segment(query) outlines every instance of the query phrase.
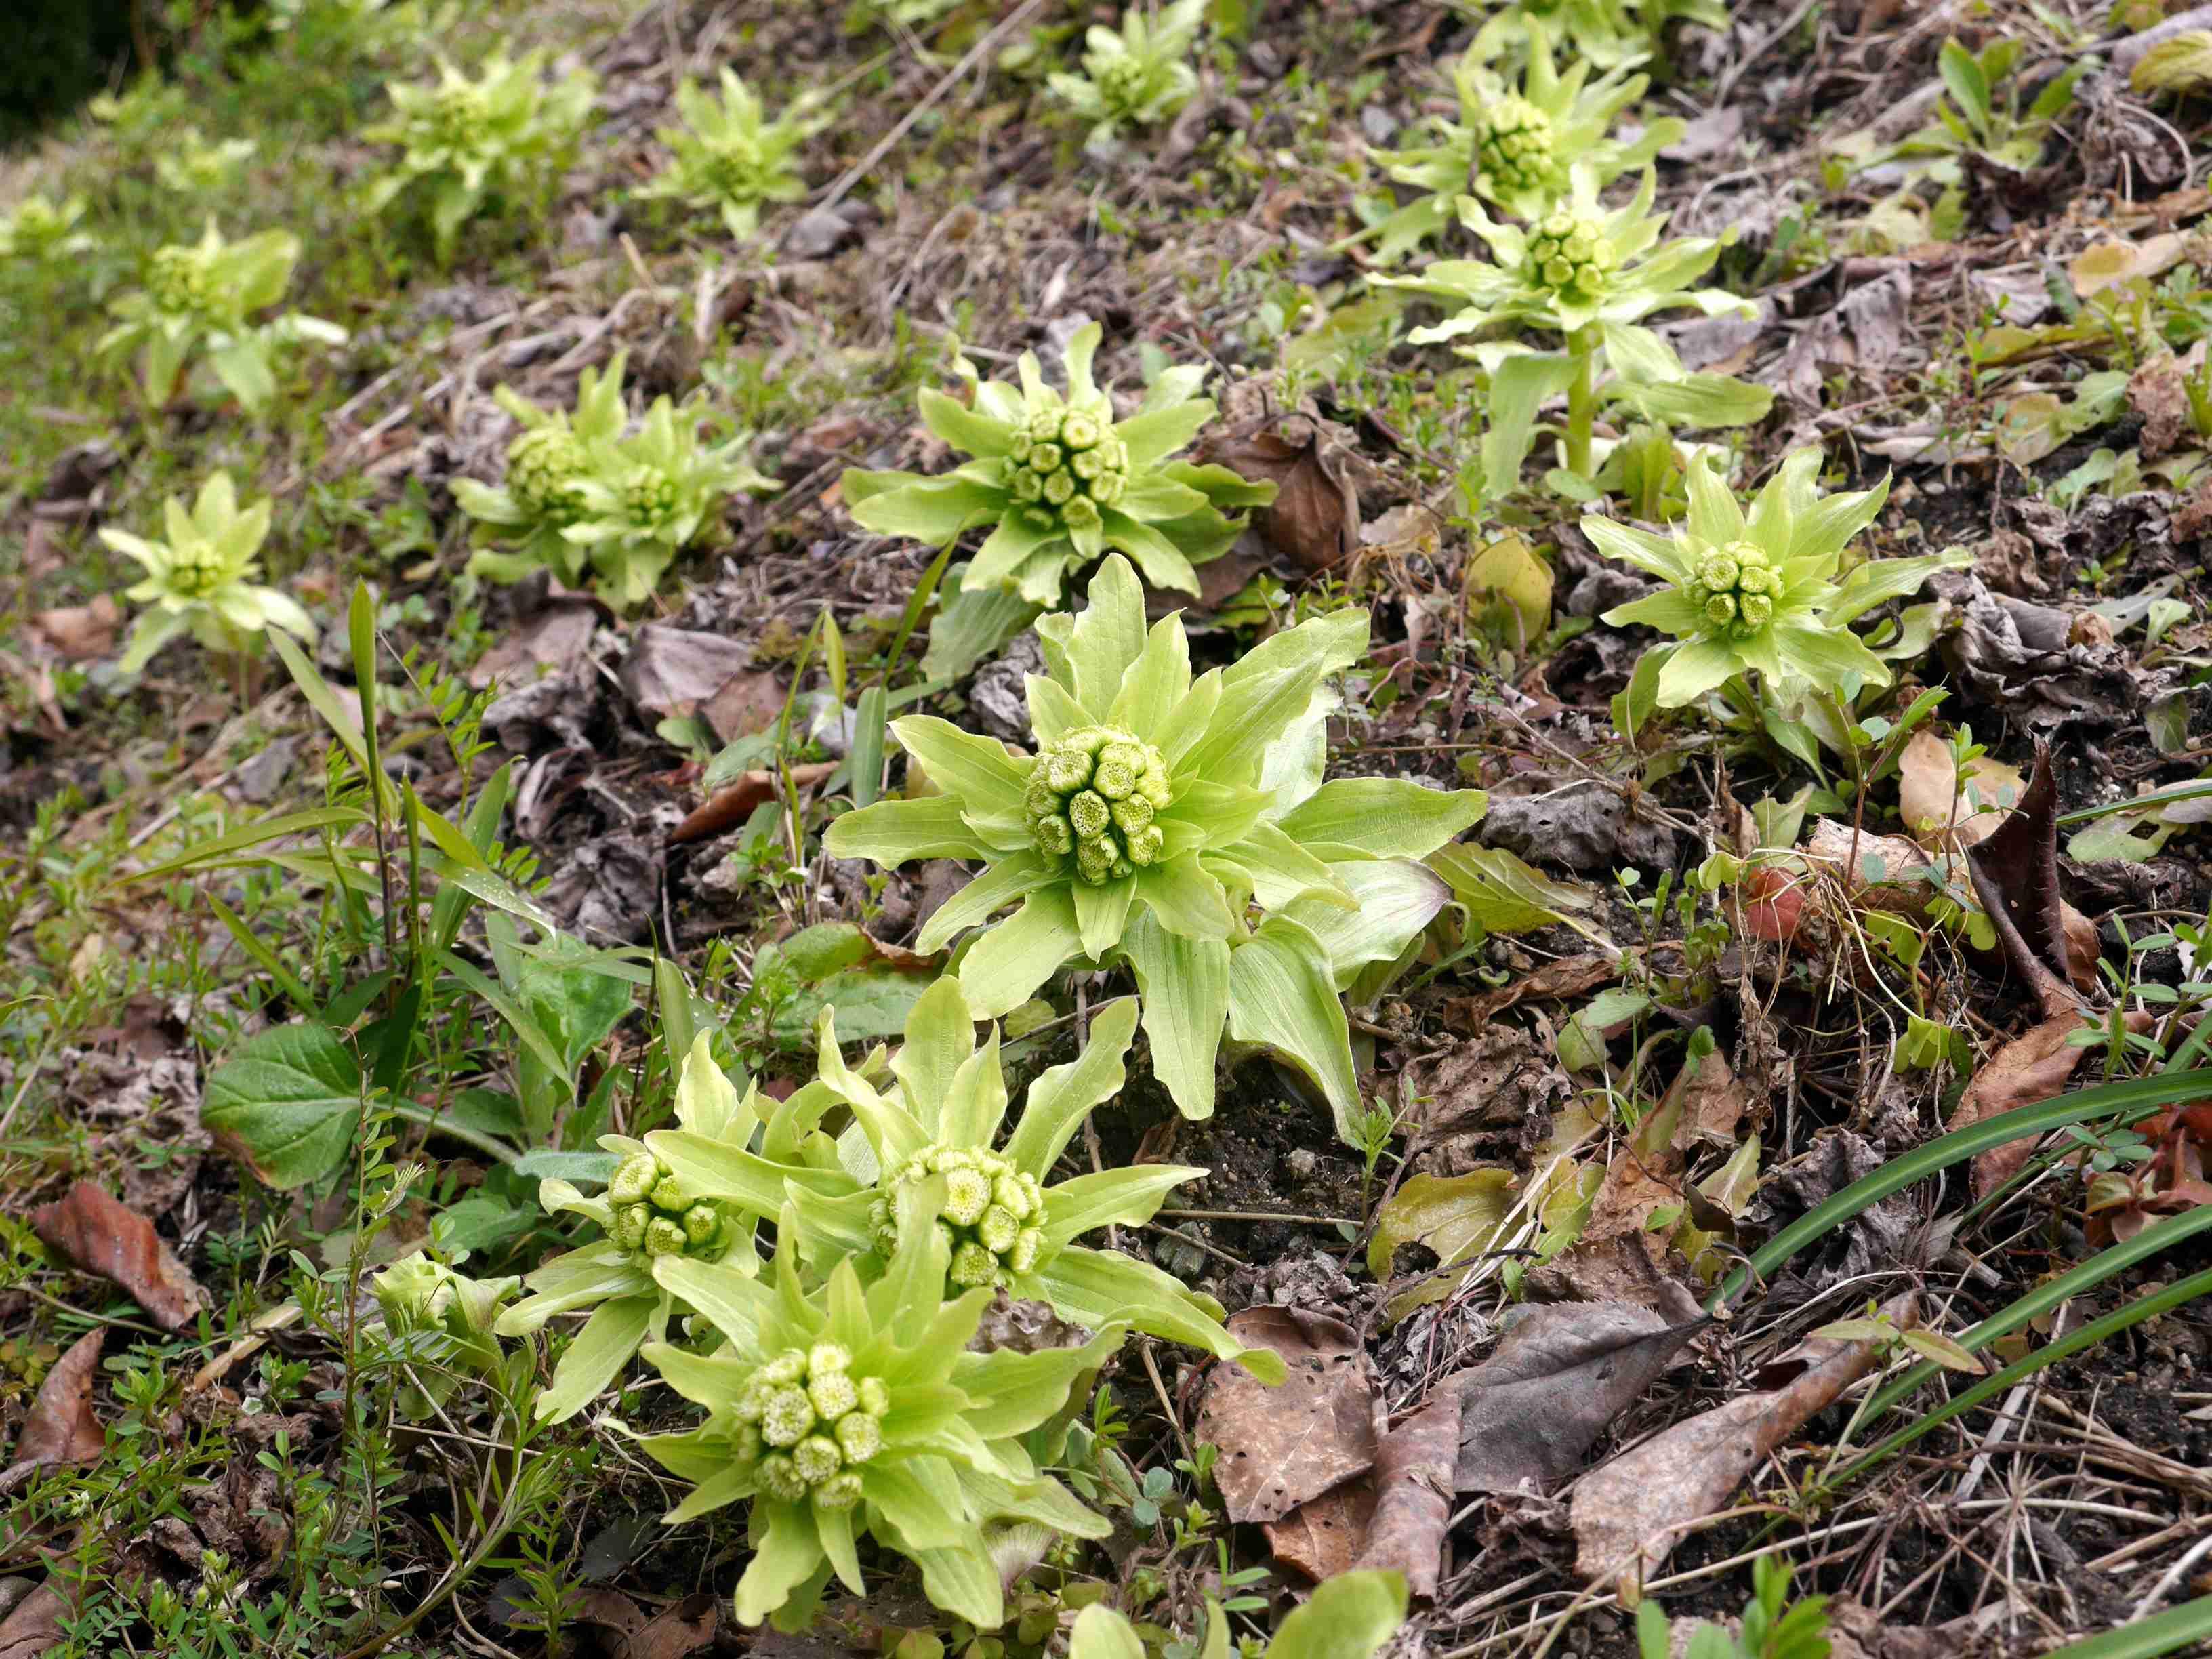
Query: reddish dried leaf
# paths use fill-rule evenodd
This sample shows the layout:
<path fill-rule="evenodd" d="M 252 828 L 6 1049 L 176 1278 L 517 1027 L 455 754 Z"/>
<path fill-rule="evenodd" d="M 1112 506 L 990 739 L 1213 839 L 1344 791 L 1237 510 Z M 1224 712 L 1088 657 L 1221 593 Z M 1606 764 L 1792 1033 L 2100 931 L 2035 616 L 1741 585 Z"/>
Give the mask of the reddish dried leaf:
<path fill-rule="evenodd" d="M 147 1220 L 94 1183 L 80 1180 L 63 1200 L 40 1207 L 32 1217 L 39 1237 L 82 1269 L 110 1279 L 129 1293 L 164 1330 L 180 1330 L 192 1324 L 203 1303 L 200 1290 L 185 1267 Z"/>
<path fill-rule="evenodd" d="M 719 1597 L 711 1591 L 698 1591 L 662 1611 L 640 1629 L 629 1633 L 617 1651 L 617 1659 L 682 1659 L 714 1644 L 719 1630 Z"/>
<path fill-rule="evenodd" d="M 113 648 L 121 614 L 112 595 L 100 594 L 88 605 L 55 608 L 37 612 L 31 620 L 33 630 L 64 661 L 77 662 L 106 656 Z"/>
<path fill-rule="evenodd" d="M 1293 1307 L 1261 1306 L 1245 1310 L 1228 1321 L 1228 1328 L 1242 1345 L 1272 1348 L 1287 1362 L 1290 1376 L 1279 1387 L 1263 1385 L 1240 1367 L 1218 1366 L 1212 1372 L 1200 1422 L 1200 1437 L 1221 1448 L 1214 1472 L 1230 1519 L 1239 1523 L 1276 1521 L 1300 1504 L 1369 1469 L 1375 1462 L 1377 1437 L 1372 1385 L 1364 1350 L 1352 1326 Z"/>
<path fill-rule="evenodd" d="M 2081 1013 L 2070 1009 L 2048 1018 L 2001 1048 L 1973 1076 L 1946 1127 L 1956 1131 L 2007 1111 L 2045 1102 L 2062 1092 L 2087 1050 L 2070 1044 L 2069 1039 L 2084 1027 Z M 1973 1159 L 1972 1182 L 1976 1196 L 1984 1196 L 2004 1184 L 2026 1164 L 2036 1147 L 2033 1138 L 2022 1138 L 1988 1150 Z M 2130 1032 L 2148 1030 L 2154 1020 L 2146 1011 L 2135 1011 L 2123 1017 Z"/>
<path fill-rule="evenodd" d="M 1424 1601 L 1434 1597 L 1455 1489 L 1453 1479 L 1462 1428 L 1462 1401 L 1449 1389 L 1439 1390 L 1416 1414 L 1384 1436 L 1370 1479 L 1377 1495 L 1364 1547 L 1353 1567 L 1402 1572 L 1411 1595 Z"/>
<path fill-rule="evenodd" d="M 720 790 L 678 823 L 669 834 L 668 845 L 674 846 L 706 839 L 741 825 L 758 806 L 774 797 L 778 787 L 775 774 L 758 768 L 743 774 L 736 781 Z M 827 778 L 837 769 L 835 762 L 802 763 L 791 770 L 794 787 L 806 789 Z"/>
<path fill-rule="evenodd" d="M 59 1465 L 97 1463 L 106 1449 L 104 1431 L 93 1410 L 94 1383 L 106 1332 L 104 1326 L 82 1335 L 50 1370 L 36 1396 L 16 1447 L 15 1460 L 0 1479 L 0 1491 L 11 1490 L 38 1468 Z"/>
<path fill-rule="evenodd" d="M 1280 1521 L 1267 1523 L 1263 1528 L 1273 1557 L 1279 1565 L 1291 1567 L 1316 1584 L 1350 1569 L 1365 1545 L 1369 1523 L 1376 1505 L 1372 1472 L 1368 1476 L 1346 1483 L 1302 1505 Z"/>
<path fill-rule="evenodd" d="M 1633 1600 L 1644 1579 L 1663 1562 L 1683 1531 L 1720 1509 L 1741 1481 L 1786 1438 L 1881 1361 L 1882 1349 L 1876 1343 L 1810 1339 L 1774 1368 L 1786 1379 L 1772 1389 L 1744 1395 L 1675 1425 L 1582 1479 L 1572 1491 L 1570 1517 L 1578 1544 L 1577 1570 L 1592 1582 L 1620 1585 L 1626 1597 Z M 1884 1305 L 1899 1330 L 1917 1323 L 1917 1299 L 1909 1291 Z"/>

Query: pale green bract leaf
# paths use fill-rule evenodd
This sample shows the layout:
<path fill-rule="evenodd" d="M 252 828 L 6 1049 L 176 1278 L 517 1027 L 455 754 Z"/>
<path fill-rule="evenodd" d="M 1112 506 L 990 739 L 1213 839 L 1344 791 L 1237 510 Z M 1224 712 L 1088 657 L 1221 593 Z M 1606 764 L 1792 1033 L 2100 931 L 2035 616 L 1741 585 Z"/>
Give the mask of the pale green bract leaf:
<path fill-rule="evenodd" d="M 1352 1140 L 1352 1117 L 1360 1109 L 1356 1070 L 1351 1054 L 1349 1025 L 1326 950 L 1310 930 L 1280 914 L 1268 918 L 1249 939 L 1230 953 L 1228 1030 L 1237 1040 L 1263 1044 L 1286 1057 L 1314 1079 L 1329 1102 L 1341 1138 Z"/>

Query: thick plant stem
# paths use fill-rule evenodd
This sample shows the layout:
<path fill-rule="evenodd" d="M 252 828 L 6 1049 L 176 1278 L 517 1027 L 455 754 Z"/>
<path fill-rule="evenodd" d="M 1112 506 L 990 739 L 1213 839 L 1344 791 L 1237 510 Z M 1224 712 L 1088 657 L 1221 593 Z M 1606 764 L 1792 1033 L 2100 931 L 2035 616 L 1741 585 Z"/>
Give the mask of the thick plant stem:
<path fill-rule="evenodd" d="M 1568 338 L 1568 347 L 1575 363 L 1575 374 L 1568 390 L 1567 470 L 1585 480 L 1592 476 L 1592 439 L 1595 404 L 1595 359 L 1599 343 L 1594 325 L 1572 332 Z"/>

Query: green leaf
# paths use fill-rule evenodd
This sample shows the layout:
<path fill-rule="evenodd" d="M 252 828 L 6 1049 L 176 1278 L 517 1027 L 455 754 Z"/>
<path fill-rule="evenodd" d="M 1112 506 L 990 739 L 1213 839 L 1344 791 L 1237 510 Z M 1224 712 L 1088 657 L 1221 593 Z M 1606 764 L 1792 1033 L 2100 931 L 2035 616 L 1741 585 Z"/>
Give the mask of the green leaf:
<path fill-rule="evenodd" d="M 1125 1617 L 1103 1603 L 1094 1602 L 1079 1612 L 1071 1634 L 1070 1659 L 1146 1659 L 1146 1650 Z"/>
<path fill-rule="evenodd" d="M 643 1341 L 658 1302 L 654 1297 L 623 1297 L 602 1304 L 569 1341 L 546 1389 L 539 1395 L 534 1412 L 540 1419 L 555 1423 L 566 1420 L 599 1395 L 619 1374 Z"/>
<path fill-rule="evenodd" d="M 1356 1071 L 1350 1051 L 1349 1025 L 1326 951 L 1310 931 L 1280 915 L 1269 917 L 1252 937 L 1231 952 L 1228 1030 L 1237 1040 L 1264 1044 L 1291 1060 L 1319 1085 L 1330 1103 L 1340 1137 L 1352 1143 L 1352 1118 L 1360 1109 Z"/>
<path fill-rule="evenodd" d="M 1298 898 L 1281 912 L 1286 918 L 1310 929 L 1327 953 L 1337 989 L 1347 990 L 1368 964 L 1395 959 L 1452 896 L 1449 884 L 1434 872 L 1407 859 L 1354 860 L 1333 866 L 1334 878 L 1351 892 L 1356 905 L 1352 909 L 1318 897 Z"/>
<path fill-rule="evenodd" d="M 201 1115 L 203 1122 L 225 1148 L 242 1158 L 264 1182 L 282 1191 L 304 1186 L 336 1169 L 351 1149 L 359 1120 L 363 1079 L 352 1053 L 334 1032 L 319 1024 L 302 1023 L 258 1033 L 209 1074 Z"/>
<path fill-rule="evenodd" d="M 1154 1074 L 1169 1091 L 1182 1116 L 1198 1119 L 1212 1116 L 1216 1098 L 1216 1059 L 1229 1008 L 1231 952 L 1225 939 L 1194 939 L 1169 932 L 1149 913 L 1134 917 L 1123 936 L 1121 951 L 1132 967 L 1143 999 L 1144 1028 L 1151 1047 Z"/>
<path fill-rule="evenodd" d="M 2212 1595 L 2207 1595 L 2148 1618 L 2138 1617 L 2130 1623 L 2047 1652 L 2045 1659 L 2160 1659 L 2160 1656 L 2202 1651 L 2212 1640 Z M 2207 57 L 2212 57 L 2212 44 L 2207 44 Z"/>
<path fill-rule="evenodd" d="M 1480 445 L 1486 491 L 1492 499 L 1502 499 L 1517 486 L 1522 467 L 1534 444 L 1536 411 L 1547 399 L 1565 393 L 1575 377 L 1576 360 L 1567 353 L 1516 353 L 1501 362 L 1492 375 L 1488 409 L 1489 422 Z"/>
<path fill-rule="evenodd" d="M 1048 1245 L 1063 1245 L 1098 1228 L 1111 1224 L 1133 1225 L 1150 1220 L 1168 1192 L 1176 1186 L 1205 1174 L 1194 1167 L 1146 1164 L 1082 1175 L 1050 1188 L 1044 1230 Z"/>
<path fill-rule="evenodd" d="M 1331 781 L 1278 820 L 1278 827 L 1301 845 L 1341 848 L 1379 858 L 1421 859 L 1469 829 L 1486 811 L 1487 797 L 1481 790 L 1435 790 L 1411 779 L 1344 778 Z"/>
<path fill-rule="evenodd" d="M 811 1507 L 761 1498 L 753 1504 L 756 1548 L 735 1594 L 734 1608 L 740 1623 L 755 1627 L 783 1605 L 794 1591 L 823 1565 L 825 1555 L 813 1522 Z"/>
<path fill-rule="evenodd" d="M 1341 1574 L 1322 1583 L 1305 1604 L 1291 1612 L 1283 1621 L 1267 1650 L 1267 1659 L 1367 1659 L 1396 1632 L 1406 1616 L 1409 1594 L 1403 1575 L 1394 1571 L 1362 1571 Z"/>
<path fill-rule="evenodd" d="M 996 586 L 980 584 L 958 587 L 941 605 L 932 622 L 921 665 L 926 679 L 949 684 L 963 678 L 975 665 L 993 654 L 1029 627 L 1040 614 L 1040 607 L 1021 598 L 1018 593 Z"/>
<path fill-rule="evenodd" d="M 1978 136 L 1986 141 L 1990 136 L 1991 118 L 1990 93 L 1987 79 L 1976 57 L 1954 39 L 1947 39 L 1939 55 L 1939 72 L 1953 100 L 1972 125 Z"/>
<path fill-rule="evenodd" d="M 1505 849 L 1457 844 L 1437 849 L 1425 862 L 1449 884 L 1455 899 L 1467 908 L 1470 927 L 1486 934 L 1522 933 L 1549 925 L 1571 923 L 1574 915 L 1591 909 L 1595 899 L 1587 890 L 1547 878 Z"/>
<path fill-rule="evenodd" d="M 1064 884 L 1031 891 L 1014 915 L 981 934 L 968 949 L 960 966 L 960 979 L 971 1008 L 980 1019 L 999 1018 L 1027 1000 L 1041 984 L 1067 961 L 1083 953 L 1073 897 Z"/>
<path fill-rule="evenodd" d="M 1088 1112 L 1119 1091 L 1124 1083 L 1126 1056 L 1135 1031 L 1139 1004 L 1136 998 L 1122 997 L 1092 1009 L 1088 1037 L 1075 1060 L 1045 1071 L 1030 1085 L 1022 1115 L 1003 1153 L 1018 1170 L 1042 1181 Z"/>
<path fill-rule="evenodd" d="M 988 858 L 994 850 L 963 820 L 962 803 L 947 794 L 913 799 L 885 799 L 839 817 L 828 829 L 823 844 L 834 858 L 866 859 L 887 868 L 927 858 Z"/>

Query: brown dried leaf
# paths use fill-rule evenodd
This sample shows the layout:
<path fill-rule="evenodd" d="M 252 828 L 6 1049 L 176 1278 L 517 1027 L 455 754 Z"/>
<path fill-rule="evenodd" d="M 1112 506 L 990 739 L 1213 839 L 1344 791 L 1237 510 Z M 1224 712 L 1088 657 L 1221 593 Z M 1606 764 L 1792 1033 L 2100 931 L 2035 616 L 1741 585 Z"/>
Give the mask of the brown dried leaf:
<path fill-rule="evenodd" d="M 2138 441 L 2141 459 L 2146 464 L 2172 453 L 2189 427 L 2188 380 L 2182 364 L 2172 351 L 2165 351 L 2141 365 L 2130 378 L 2126 390 L 2130 405 L 2144 421 Z"/>
<path fill-rule="evenodd" d="M 1263 1528 L 1273 1559 L 1279 1565 L 1291 1567 L 1316 1584 L 1350 1569 L 1364 1547 L 1369 1525 L 1376 1506 L 1373 1472 L 1368 1475 L 1340 1486 L 1302 1505 L 1279 1522 L 1266 1523 Z"/>
<path fill-rule="evenodd" d="M 1259 428 L 1204 441 L 1192 452 L 1194 463 L 1222 465 L 1249 480 L 1274 482 L 1279 490 L 1273 504 L 1256 510 L 1252 522 L 1268 545 L 1311 572 L 1337 566 L 1359 545 L 1360 523 L 1358 494 L 1324 449 L 1318 428 L 1301 416 L 1289 416 Z"/>
<path fill-rule="evenodd" d="M 106 1328 L 101 1326 L 81 1337 L 50 1370 L 36 1396 L 16 1446 L 15 1460 L 0 1477 L 0 1492 L 11 1491 L 38 1468 L 66 1464 L 98 1463 L 105 1450 L 105 1432 L 93 1409 L 94 1383 Z"/>
<path fill-rule="evenodd" d="M 0 1626 L 0 1659 L 35 1659 L 64 1644 L 62 1623 L 71 1615 L 74 1605 L 48 1580 L 17 1603 Z"/>
<path fill-rule="evenodd" d="M 682 1659 L 714 1644 L 719 1632 L 719 1597 L 711 1591 L 696 1591 L 661 1612 L 639 1629 L 629 1634 L 617 1650 L 617 1659 Z"/>
<path fill-rule="evenodd" d="M 1230 1520 L 1239 1523 L 1277 1521 L 1301 1504 L 1368 1470 L 1376 1462 L 1377 1433 L 1371 1376 L 1358 1333 L 1342 1321 L 1292 1308 L 1269 1306 L 1247 1309 L 1229 1319 L 1228 1329 L 1243 1346 L 1268 1347 L 1282 1356 L 1290 1368 L 1286 1382 L 1271 1389 L 1239 1367 L 1219 1366 L 1212 1372 L 1200 1422 L 1200 1437 L 1221 1448 L 1214 1472 Z"/>
<path fill-rule="evenodd" d="M 716 836 L 743 823 L 758 806 L 774 797 L 778 787 L 775 775 L 763 768 L 746 771 L 682 820 L 669 832 L 667 845 L 677 846 Z M 794 787 L 804 790 L 823 781 L 836 770 L 836 762 L 804 763 L 791 769 Z"/>
<path fill-rule="evenodd" d="M 1620 1585 L 1626 1599 L 1634 1599 L 1644 1577 L 1663 1563 L 1682 1531 L 1718 1510 L 1743 1480 L 1785 1439 L 1881 1360 L 1877 1344 L 1814 1338 L 1778 1364 L 1784 1380 L 1766 1390 L 1746 1395 L 1674 1426 L 1582 1479 L 1571 1492 L 1571 1516 L 1578 1547 L 1577 1569 L 1589 1581 Z M 1917 1298 L 1909 1291 L 1884 1305 L 1899 1330 L 1917 1323 Z"/>
<path fill-rule="evenodd" d="M 547 603 L 490 648 L 468 672 L 469 684 L 480 689 L 533 682 L 542 672 L 562 672 L 578 665 L 589 648 L 603 608 L 594 601 L 580 599 Z"/>
<path fill-rule="evenodd" d="M 1523 1000 L 1574 997 L 1619 980 L 1629 957 L 1584 954 L 1554 960 L 1520 980 L 1480 996 L 1448 999 L 1443 1006 L 1443 1018 L 1449 1029 L 1471 1034 L 1483 1030 L 1501 1012 Z"/>
<path fill-rule="evenodd" d="M 2066 927 L 2058 884 L 2057 840 L 2057 792 L 2047 746 L 2039 744 L 2033 775 L 2016 810 L 2003 823 L 1966 852 L 1966 862 L 1974 890 L 1993 924 L 2008 963 L 2031 987 L 2048 1019 L 2077 1010 L 2079 1004 L 2068 981 L 2069 969 Z"/>
<path fill-rule="evenodd" d="M 82 1270 L 110 1279 L 127 1291 L 164 1330 L 180 1330 L 193 1323 L 202 1304 L 202 1292 L 187 1270 L 148 1221 L 93 1182 L 79 1180 L 62 1200 L 40 1207 L 32 1215 L 33 1224 L 40 1238 Z"/>
<path fill-rule="evenodd" d="M 37 612 L 31 622 L 37 635 L 64 660 L 74 662 L 101 658 L 112 653 L 121 614 L 113 598 L 102 592 L 86 605 L 54 608 Z"/>
<path fill-rule="evenodd" d="M 702 631 L 681 629 L 661 624 L 647 624 L 638 629 L 619 675 L 624 690 L 638 709 L 654 718 L 691 714 L 734 676 L 748 669 L 754 657 L 752 644 Z"/>
<path fill-rule="evenodd" d="M 1370 1480 L 1378 1494 L 1368 1528 L 1364 1547 L 1353 1564 L 1354 1568 L 1395 1571 L 1403 1573 L 1411 1595 L 1422 1601 L 1434 1598 L 1443 1539 L 1449 1518 L 1462 1425 L 1462 1399 L 1448 1389 L 1437 1392 L 1416 1414 L 1384 1436 Z"/>
<path fill-rule="evenodd" d="M 1486 1360 L 1443 1385 L 1459 1390 L 1462 1411 L 1454 1483 L 1457 1492 L 1547 1492 L 1576 1473 L 1584 1455 L 1616 1416 L 1640 1396 L 1706 1319 L 1670 1320 L 1644 1307 L 1620 1303 L 1534 1304 L 1512 1315 L 1501 1342 Z"/>
<path fill-rule="evenodd" d="M 780 719 L 787 698 L 787 690 L 772 672 L 747 670 L 729 676 L 697 709 L 720 741 L 727 744 L 745 735 L 770 729 Z"/>
<path fill-rule="evenodd" d="M 1947 742 L 1924 728 L 1912 736 L 1899 756 L 1899 811 L 1908 830 L 1923 847 L 1935 851 L 1948 842 L 1962 848 L 1977 844 L 1996 830 L 2002 820 L 2002 809 L 2023 801 L 2027 786 L 2015 768 L 1984 757 L 1971 763 L 1962 777 L 1954 764 Z"/>
<path fill-rule="evenodd" d="M 1946 1128 L 1957 1131 L 2009 1110 L 2047 1101 L 2062 1092 L 2088 1049 L 2070 1045 L 2069 1039 L 2084 1027 L 2081 1012 L 2069 1007 L 2008 1042 L 1979 1068 L 1963 1092 Z M 2033 1137 L 2008 1142 L 1980 1153 L 1973 1161 L 1972 1180 L 1978 1198 L 1996 1189 L 2021 1170 L 2035 1149 Z M 2145 1010 L 2124 1015 L 2127 1029 L 2136 1033 L 2148 1030 L 2154 1020 Z"/>

